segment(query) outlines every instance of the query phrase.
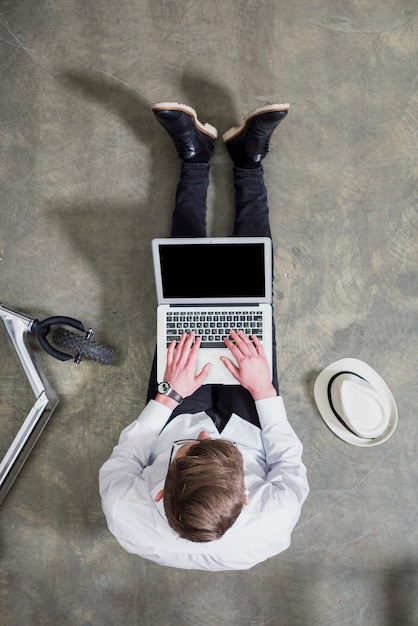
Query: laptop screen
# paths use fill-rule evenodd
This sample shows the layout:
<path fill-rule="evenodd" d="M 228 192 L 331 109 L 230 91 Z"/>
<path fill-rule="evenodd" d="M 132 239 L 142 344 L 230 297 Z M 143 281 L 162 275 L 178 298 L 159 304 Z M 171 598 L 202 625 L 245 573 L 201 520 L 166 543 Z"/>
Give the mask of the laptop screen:
<path fill-rule="evenodd" d="M 237 301 L 254 302 L 269 299 L 271 288 L 267 281 L 270 275 L 266 270 L 266 241 L 246 241 L 232 238 L 228 241 L 213 239 L 204 244 L 197 241 L 182 243 L 178 242 L 174 244 L 168 240 L 159 243 L 159 269 L 163 301 L 180 302 L 204 301 L 208 302 Z"/>

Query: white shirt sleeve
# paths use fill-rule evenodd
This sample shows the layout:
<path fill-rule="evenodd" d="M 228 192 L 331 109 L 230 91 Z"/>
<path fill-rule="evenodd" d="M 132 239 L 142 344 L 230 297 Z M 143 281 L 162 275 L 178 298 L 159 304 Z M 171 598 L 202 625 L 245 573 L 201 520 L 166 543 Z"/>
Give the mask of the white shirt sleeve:
<path fill-rule="evenodd" d="M 277 506 L 283 511 L 294 512 L 294 524 L 299 517 L 302 505 L 308 494 L 309 490 L 306 474 L 306 469 L 302 461 L 303 446 L 292 427 L 288 421 L 282 397 L 278 396 L 255 402 L 257 409 L 262 430 L 261 432 L 265 454 L 266 466 L 266 483 L 270 486 L 269 495 L 271 502 L 268 508 Z"/>
<path fill-rule="evenodd" d="M 152 399 L 146 406 L 140 416 L 122 431 L 117 445 L 113 450 L 111 457 L 103 465 L 99 473 L 99 485 L 101 498 L 109 500 L 109 492 L 111 488 L 118 497 L 122 497 L 123 492 L 130 488 L 133 479 L 141 474 L 148 462 L 153 444 L 173 411 L 156 401 Z"/>

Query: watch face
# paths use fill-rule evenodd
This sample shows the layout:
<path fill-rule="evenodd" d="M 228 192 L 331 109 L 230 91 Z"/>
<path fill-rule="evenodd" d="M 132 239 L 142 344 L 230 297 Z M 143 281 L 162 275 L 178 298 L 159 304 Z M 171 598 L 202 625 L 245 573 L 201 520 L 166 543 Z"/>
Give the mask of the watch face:
<path fill-rule="evenodd" d="M 171 387 L 169 383 L 164 381 L 165 382 L 159 383 L 158 388 L 158 392 L 162 394 L 166 394 L 170 391 Z"/>

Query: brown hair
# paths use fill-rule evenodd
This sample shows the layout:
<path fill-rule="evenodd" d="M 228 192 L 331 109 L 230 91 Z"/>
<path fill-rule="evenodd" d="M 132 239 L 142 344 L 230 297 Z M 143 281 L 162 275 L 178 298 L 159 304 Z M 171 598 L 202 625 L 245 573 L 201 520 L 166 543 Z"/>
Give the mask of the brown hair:
<path fill-rule="evenodd" d="M 220 538 L 232 525 L 240 514 L 245 500 L 244 467 L 241 452 L 230 442 L 219 439 L 207 439 L 191 445 L 183 455 L 172 462 L 167 473 L 164 489 L 164 506 L 169 524 L 181 537 L 196 542 L 207 542 Z"/>

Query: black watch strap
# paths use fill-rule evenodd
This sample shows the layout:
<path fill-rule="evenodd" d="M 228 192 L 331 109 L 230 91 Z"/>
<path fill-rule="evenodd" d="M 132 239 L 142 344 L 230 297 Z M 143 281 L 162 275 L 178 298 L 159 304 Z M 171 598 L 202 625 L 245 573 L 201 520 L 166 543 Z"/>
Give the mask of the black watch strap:
<path fill-rule="evenodd" d="M 164 382 L 158 384 L 157 386 L 157 390 L 159 394 L 165 395 L 173 399 L 180 404 L 184 399 L 182 396 L 172 389 L 170 383 L 163 381 Z"/>
<path fill-rule="evenodd" d="M 182 396 L 172 389 L 165 395 L 173 399 L 180 404 L 181 403 L 182 403 L 184 399 Z"/>

